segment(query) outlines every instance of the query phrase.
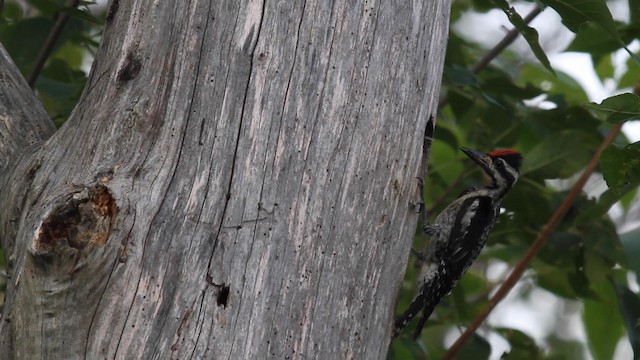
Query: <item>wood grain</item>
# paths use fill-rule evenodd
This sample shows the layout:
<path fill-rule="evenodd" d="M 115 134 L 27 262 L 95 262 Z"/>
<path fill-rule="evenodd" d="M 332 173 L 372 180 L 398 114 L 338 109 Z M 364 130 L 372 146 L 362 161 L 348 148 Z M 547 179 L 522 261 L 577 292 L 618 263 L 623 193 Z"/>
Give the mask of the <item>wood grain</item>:
<path fill-rule="evenodd" d="M 14 358 L 219 359 L 385 359 L 399 289 L 418 215 L 408 204 L 418 199 L 417 184 L 425 124 L 435 114 L 448 30 L 449 2 L 307 1 L 112 1 L 102 43 L 86 89 L 70 120 L 43 146 L 15 235 L 14 262 L 3 319 L 9 320 Z M 60 245 L 47 254 L 33 251 L 34 231 L 58 200 L 78 186 L 90 187 L 99 184 L 108 188 L 117 206 L 117 216 L 105 245 L 79 249 Z"/>

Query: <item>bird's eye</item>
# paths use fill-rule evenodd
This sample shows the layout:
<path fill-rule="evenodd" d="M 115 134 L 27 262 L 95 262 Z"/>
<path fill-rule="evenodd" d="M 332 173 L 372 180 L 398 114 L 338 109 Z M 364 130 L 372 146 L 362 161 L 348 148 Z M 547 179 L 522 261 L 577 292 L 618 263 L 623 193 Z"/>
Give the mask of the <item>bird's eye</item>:
<path fill-rule="evenodd" d="M 504 160 L 500 159 L 498 159 L 496 163 L 496 166 L 500 168 L 503 168 L 504 166 Z"/>

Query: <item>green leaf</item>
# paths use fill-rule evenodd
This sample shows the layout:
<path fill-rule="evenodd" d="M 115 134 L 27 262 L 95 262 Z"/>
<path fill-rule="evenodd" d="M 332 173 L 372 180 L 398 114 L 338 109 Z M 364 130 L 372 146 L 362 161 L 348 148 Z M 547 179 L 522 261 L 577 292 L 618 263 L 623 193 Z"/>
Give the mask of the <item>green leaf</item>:
<path fill-rule="evenodd" d="M 621 148 L 614 144 L 611 145 L 604 150 L 600 158 L 600 167 L 604 178 L 609 188 L 615 191 L 619 191 L 622 197 L 624 188 L 631 186 L 637 186 L 640 182 L 640 141 Z"/>
<path fill-rule="evenodd" d="M 626 62 L 626 66 L 628 70 L 624 73 L 620 79 L 619 78 L 618 88 L 625 88 L 632 87 L 636 86 L 639 82 L 640 76 L 640 68 L 637 64 L 634 58 L 629 58 Z"/>
<path fill-rule="evenodd" d="M 445 354 L 447 350 L 444 346 L 445 342 L 445 338 L 451 331 L 452 327 L 450 324 L 442 325 L 436 325 L 430 324 L 423 329 L 422 335 L 418 342 L 413 341 L 409 335 L 407 339 L 420 347 L 421 351 L 420 356 L 408 359 L 439 359 Z M 400 358 L 397 360 L 403 360 L 408 358 Z"/>
<path fill-rule="evenodd" d="M 596 205 L 586 208 L 578 215 L 577 222 L 582 223 L 588 222 L 601 217 L 605 215 L 614 204 L 619 201 L 628 194 L 633 192 L 638 189 L 636 184 L 626 184 L 613 189 L 608 189 L 600 196 Z"/>
<path fill-rule="evenodd" d="M 53 23 L 51 20 L 42 18 L 30 18 L 18 22 L 5 28 L 0 33 L 0 40 L 11 56 L 14 62 L 25 75 L 29 70 L 41 47 L 51 30 Z"/>
<path fill-rule="evenodd" d="M 620 235 L 620 240 L 625 252 L 625 256 L 627 257 L 628 263 L 632 270 L 638 275 L 640 275 L 640 241 L 637 240 L 640 239 L 640 227 L 634 230 Z"/>
<path fill-rule="evenodd" d="M 567 232 L 557 231 L 551 234 L 546 244 L 539 254 L 540 259 L 551 265 L 570 267 L 574 267 L 573 263 L 583 245 L 583 239 L 579 235 Z"/>
<path fill-rule="evenodd" d="M 619 23 L 618 31 L 624 43 L 628 44 L 637 39 L 640 35 L 640 21 L 636 21 L 627 24 L 623 23 Z"/>
<path fill-rule="evenodd" d="M 460 119 L 471 112 L 475 104 L 475 100 L 468 92 L 464 91 L 457 87 L 450 87 L 447 92 L 448 99 L 449 99 L 447 108 L 451 113 L 454 117 Z M 443 122 L 437 122 L 437 128 L 441 123 Z"/>
<path fill-rule="evenodd" d="M 615 71 L 611 55 L 604 55 L 597 61 L 595 69 L 598 76 L 601 80 L 612 79 L 615 75 L 614 71 Z"/>
<path fill-rule="evenodd" d="M 616 291 L 618 295 L 620 310 L 627 332 L 627 336 L 634 352 L 634 358 L 637 359 L 640 355 L 640 330 L 639 326 L 640 322 L 640 300 L 636 294 L 626 287 L 621 285 L 616 285 Z"/>
<path fill-rule="evenodd" d="M 471 53 L 476 51 L 477 45 L 469 42 L 458 36 L 455 32 L 451 31 L 449 34 L 445 58 L 445 69 L 448 67 L 456 67 L 464 69 L 468 68 L 475 60 L 475 55 Z"/>
<path fill-rule="evenodd" d="M 0 23 L 4 23 L 5 21 L 11 23 L 18 21 L 23 18 L 23 10 L 19 4 L 15 2 L 4 2 L 4 7 L 3 5 L 1 16 L 2 14 L 3 21 L 0 21 Z"/>
<path fill-rule="evenodd" d="M 597 300 L 602 300 L 603 296 L 593 289 L 593 284 L 605 280 L 604 275 L 611 273 L 610 268 L 603 259 L 602 257 L 587 250 L 584 239 L 581 239 L 582 242 L 573 254 L 568 253 L 564 268 L 569 268 L 565 271 L 571 287 L 577 295 L 583 298 L 587 298 Z M 560 267 L 556 267 L 559 272 L 564 270 Z M 597 270 L 603 270 L 600 272 Z"/>
<path fill-rule="evenodd" d="M 454 128 L 445 122 L 441 122 L 437 123 L 435 131 L 434 136 L 437 141 L 443 142 L 448 145 L 453 149 L 456 150 L 459 148 L 460 144 Z"/>
<path fill-rule="evenodd" d="M 598 302 L 591 300 L 584 300 L 583 319 L 590 349 L 595 360 L 611 360 L 617 344 L 624 332 L 622 321 L 620 314 L 614 303 L 615 296 L 610 284 L 606 282 L 600 285 L 599 289 L 605 296 L 606 302 Z"/>
<path fill-rule="evenodd" d="M 407 336 L 401 336 L 396 340 L 392 342 L 387 355 L 387 360 L 419 359 L 428 359 L 424 348 L 419 345 L 416 341 Z"/>
<path fill-rule="evenodd" d="M 638 194 L 638 188 L 633 188 L 629 191 L 627 192 L 624 186 L 623 187 L 619 189 L 619 191 L 623 191 L 626 193 L 618 200 L 620 201 L 620 205 L 623 207 L 624 211 L 629 211 L 630 207 L 635 204 L 636 197 Z"/>
<path fill-rule="evenodd" d="M 520 82 L 533 84 L 536 87 L 544 90 L 549 96 L 549 100 L 558 103 L 558 98 L 564 99 L 564 102 L 579 103 L 588 102 L 588 97 L 578 82 L 570 76 L 565 73 L 558 71 L 554 77 L 547 71 L 538 66 L 524 64 L 520 70 Z"/>
<path fill-rule="evenodd" d="M 640 21 L 640 0 L 628 0 L 628 4 L 630 12 L 630 22 L 633 23 L 639 23 Z"/>
<path fill-rule="evenodd" d="M 574 288 L 574 286 L 569 280 L 567 271 L 559 267 L 548 265 L 540 261 L 536 261 L 534 264 L 534 268 L 536 273 L 537 283 L 539 286 L 561 297 L 569 299 L 577 299 L 578 296 Z"/>
<path fill-rule="evenodd" d="M 546 4 L 553 8 L 561 17 L 564 24 L 574 33 L 578 33 L 582 26 L 589 22 L 593 22 L 602 28 L 605 32 L 626 49 L 631 54 L 622 41 L 619 35 L 613 18 L 604 0 L 541 0 L 541 2 Z"/>
<path fill-rule="evenodd" d="M 450 295 L 446 298 L 446 302 L 452 302 L 455 308 L 456 313 L 459 317 L 459 318 L 463 320 L 468 318 L 470 312 L 468 309 L 469 307 L 467 303 L 466 298 L 467 298 L 465 288 L 459 284 L 452 291 Z"/>
<path fill-rule="evenodd" d="M 548 344 L 548 353 L 545 358 L 545 360 L 556 360 L 579 359 L 584 359 L 584 343 L 580 340 L 566 340 L 556 336 L 547 337 L 546 341 Z"/>
<path fill-rule="evenodd" d="M 389 350 L 387 354 L 387 360 L 406 359 L 411 359 L 413 354 L 410 352 L 410 348 L 411 344 L 407 341 L 399 340 L 391 343 Z"/>
<path fill-rule="evenodd" d="M 521 177 L 513 190 L 508 195 L 502 205 L 506 209 L 514 213 L 513 222 L 518 225 L 516 237 L 520 238 L 524 241 L 529 234 L 523 233 L 528 229 L 532 235 L 536 233 L 540 226 L 546 222 L 552 214 L 556 207 L 551 204 L 551 196 L 552 190 L 544 186 L 543 180 L 538 180 L 528 177 Z M 506 223 L 501 217 L 496 225 L 496 230 L 492 231 L 492 236 Z"/>
<path fill-rule="evenodd" d="M 621 244 L 614 223 L 607 217 L 601 217 L 577 226 L 578 231 L 584 235 L 584 242 L 585 250 L 590 258 L 587 259 L 587 269 L 591 264 L 588 263 L 596 264 L 600 261 L 590 257 L 594 256 L 601 257 L 604 263 L 605 269 L 598 269 L 596 276 L 605 276 L 607 272 L 611 272 L 616 264 L 623 265 L 627 262 L 622 244 Z M 588 206 L 578 206 L 576 210 L 579 212 Z M 590 279 L 595 279 L 591 275 Z"/>
<path fill-rule="evenodd" d="M 562 21 L 572 32 L 577 33 L 584 24 L 588 21 L 593 21 L 599 25 L 614 38 L 618 37 L 615 23 L 605 1 L 601 0 L 542 0 L 541 2 L 553 8 L 562 17 Z"/>
<path fill-rule="evenodd" d="M 567 107 L 541 111 L 531 111 L 528 118 L 528 122 L 535 130 L 537 136 L 533 139 L 534 144 L 538 144 L 540 137 L 546 137 L 556 132 L 568 129 L 577 130 L 593 136 L 600 136 L 598 129 L 602 122 L 591 114 L 590 112 L 579 106 L 570 106 Z"/>
<path fill-rule="evenodd" d="M 528 152 L 524 161 L 521 173 L 524 175 L 528 174 L 546 179 L 563 178 L 572 176 L 588 162 L 599 143 L 599 139 L 581 131 L 565 130 L 550 135 Z M 580 143 L 580 147 L 575 145 Z"/>
<path fill-rule="evenodd" d="M 468 70 L 464 68 L 456 67 L 446 67 L 444 70 L 444 74 L 447 78 L 450 81 L 454 84 L 460 86 L 469 85 L 473 85 L 477 86 L 478 84 L 474 74 Z"/>
<path fill-rule="evenodd" d="M 480 12 L 485 13 L 495 8 L 493 2 L 490 0 L 473 0 L 474 10 Z"/>
<path fill-rule="evenodd" d="M 530 336 L 519 330 L 507 328 L 496 328 L 495 330 L 507 340 L 511 348 L 509 352 L 501 357 L 501 359 L 526 359 L 533 360 L 542 358 L 542 354 L 535 341 Z"/>
<path fill-rule="evenodd" d="M 61 67 L 63 66 L 74 72 L 74 78 L 82 78 L 86 77 L 83 71 L 79 70 L 81 67 L 86 55 L 86 51 L 82 48 L 69 42 L 64 42 L 59 48 L 50 58 L 47 68 Z M 48 73 L 48 75 L 53 78 L 60 78 L 60 75 Z M 52 64 L 55 60 L 64 64 Z M 70 76 L 66 74 L 62 76 Z"/>
<path fill-rule="evenodd" d="M 619 49 L 637 37 L 640 29 L 636 26 L 624 25 L 615 23 L 621 36 L 621 40 L 617 40 L 602 30 L 602 27 L 593 22 L 585 22 L 580 28 L 571 44 L 565 51 L 583 52 L 599 56 L 613 52 Z"/>
<path fill-rule="evenodd" d="M 431 153 L 430 170 L 431 171 L 437 174 L 444 179 L 446 184 L 450 184 L 454 182 L 457 177 L 459 176 L 463 169 L 462 153 L 458 149 L 454 149 L 442 142 L 437 141 L 432 143 Z"/>
<path fill-rule="evenodd" d="M 444 299 L 446 301 L 454 306 L 455 313 L 452 313 L 460 323 L 467 323 L 473 320 L 475 317 L 476 312 L 474 306 L 478 304 L 482 298 L 477 295 L 482 294 L 489 290 L 491 286 L 487 284 L 486 278 L 468 270 L 461 279 L 457 286 L 454 288 L 449 296 Z"/>
<path fill-rule="evenodd" d="M 494 96 L 511 97 L 520 100 L 526 100 L 534 98 L 543 93 L 543 91 L 530 83 L 528 83 L 522 87 L 514 83 L 512 79 L 508 74 L 497 71 L 485 71 L 482 81 L 482 88 Z"/>
<path fill-rule="evenodd" d="M 40 76 L 36 83 L 36 87 L 39 91 L 39 97 L 48 112 L 58 127 L 66 120 L 76 104 L 84 84 L 62 82 L 50 79 L 45 76 Z"/>
<path fill-rule="evenodd" d="M 474 336 L 468 341 L 464 344 L 456 357 L 457 360 L 477 360 L 488 359 L 491 353 L 491 347 L 488 341 L 476 333 L 474 333 Z"/>
<path fill-rule="evenodd" d="M 611 123 L 616 123 L 636 119 L 640 119 L 640 97 L 634 94 L 627 93 L 626 93 L 610 97 L 604 100 L 599 104 L 591 103 L 584 106 L 597 116 Z"/>
<path fill-rule="evenodd" d="M 555 72 L 552 67 L 544 51 L 541 47 L 538 40 L 538 32 L 534 29 L 526 24 L 522 17 L 517 13 L 513 7 L 510 7 L 506 0 L 493 0 L 503 11 L 507 16 L 512 25 L 520 32 L 527 42 L 536 57 L 545 68 L 555 76 Z"/>
<path fill-rule="evenodd" d="M 61 6 L 61 1 L 56 2 L 51 0 L 30 0 L 28 3 L 38 9 L 45 16 L 54 14 Z"/>
<path fill-rule="evenodd" d="M 67 14 L 72 17 L 97 25 L 102 25 L 102 21 L 97 18 L 87 11 L 84 11 L 76 8 L 70 7 L 62 7 L 60 11 Z"/>
<path fill-rule="evenodd" d="M 586 281 L 586 287 L 578 289 L 580 294 L 581 294 L 586 298 L 591 298 L 596 300 L 600 299 L 600 294 L 593 290 L 593 284 L 605 281 L 610 277 L 614 275 L 614 263 L 602 255 L 600 251 L 594 251 L 588 248 L 588 243 L 594 241 L 585 241 L 585 251 L 583 268 L 579 269 Z M 600 238 L 601 242 L 600 246 L 605 247 L 601 244 L 605 243 L 607 239 Z M 616 237 L 615 243 L 619 245 Z"/>

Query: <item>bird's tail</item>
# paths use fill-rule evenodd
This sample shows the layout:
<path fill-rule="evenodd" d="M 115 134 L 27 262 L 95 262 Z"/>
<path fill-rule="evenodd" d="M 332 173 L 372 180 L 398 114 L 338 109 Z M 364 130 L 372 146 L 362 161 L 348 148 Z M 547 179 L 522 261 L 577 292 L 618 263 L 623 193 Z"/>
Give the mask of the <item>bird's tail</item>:
<path fill-rule="evenodd" d="M 397 337 L 401 331 L 405 328 L 418 313 L 422 310 L 422 315 L 414 334 L 414 338 L 417 338 L 420 334 L 425 323 L 442 297 L 446 294 L 446 289 L 442 289 L 440 278 L 441 274 L 438 271 L 429 277 L 429 281 L 423 284 L 419 292 L 407 309 L 395 322 L 393 337 Z"/>

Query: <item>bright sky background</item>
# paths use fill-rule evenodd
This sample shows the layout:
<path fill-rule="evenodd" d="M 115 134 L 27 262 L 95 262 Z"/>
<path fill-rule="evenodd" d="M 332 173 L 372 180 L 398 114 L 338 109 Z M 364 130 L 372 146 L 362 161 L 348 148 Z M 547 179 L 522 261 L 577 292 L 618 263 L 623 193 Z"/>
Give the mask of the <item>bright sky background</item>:
<path fill-rule="evenodd" d="M 594 72 L 590 55 L 583 53 L 562 53 L 561 51 L 568 46 L 575 35 L 562 25 L 560 16 L 552 9 L 548 8 L 534 19 L 530 25 L 538 31 L 540 44 L 547 54 L 554 69 L 567 73 L 582 85 L 590 100 L 598 103 L 607 97 L 626 91 L 615 91 L 613 83 L 603 84 Z M 489 48 L 496 44 L 512 26 L 502 11 L 494 10 L 485 14 L 467 13 L 456 23 L 451 26 L 453 30 L 465 38 L 471 40 Z M 626 0 L 607 1 L 614 19 L 628 22 L 628 9 Z M 510 48 L 533 61 L 537 61 L 525 40 L 519 37 Z M 632 142 L 640 141 L 640 121 L 633 121 L 625 124 L 623 130 Z M 615 56 L 616 76 L 622 75 L 626 69 L 625 63 L 629 56 L 624 50 L 620 50 Z M 516 10 L 524 17 L 533 8 L 532 4 L 515 5 Z M 640 50 L 640 43 L 637 39 L 629 46 L 632 51 Z"/>

